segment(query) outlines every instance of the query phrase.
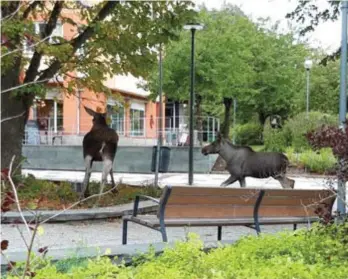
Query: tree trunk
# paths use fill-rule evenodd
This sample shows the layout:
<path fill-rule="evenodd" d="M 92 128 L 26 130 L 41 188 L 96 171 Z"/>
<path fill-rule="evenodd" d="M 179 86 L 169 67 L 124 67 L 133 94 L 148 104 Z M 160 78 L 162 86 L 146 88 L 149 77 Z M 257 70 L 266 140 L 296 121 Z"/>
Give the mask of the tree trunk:
<path fill-rule="evenodd" d="M 12 91 L 4 93 L 1 93 L 1 168 L 8 168 L 10 164 L 11 160 L 14 155 L 16 156 L 15 165 L 20 162 L 22 154 L 22 142 L 24 134 L 24 128 L 28 116 L 29 106 L 26 102 L 28 99 L 22 96 L 20 97 L 13 96 Z M 19 83 L 18 79 L 21 59 L 16 57 L 12 68 L 5 73 L 1 78 L 1 91 L 17 86 Z"/>
<path fill-rule="evenodd" d="M 262 126 L 264 126 L 265 122 L 267 118 L 267 115 L 261 112 L 259 112 L 258 115 L 259 121 Z"/>
<path fill-rule="evenodd" d="M 231 118 L 231 110 L 233 102 L 233 99 L 231 98 L 224 98 L 223 100 L 225 108 L 224 115 L 224 122 L 222 126 L 221 132 L 222 134 L 225 138 L 229 138 L 229 134 Z M 223 160 L 221 156 L 218 156 L 218 157 L 212 169 L 212 171 L 224 171 L 226 168 L 226 164 L 225 160 Z"/>
<path fill-rule="evenodd" d="M 16 117 L 26 110 L 25 106 L 22 101 L 17 99 L 8 97 L 9 94 L 5 93 L 1 95 L 2 108 L 1 115 L 2 119 L 1 126 L 1 168 L 8 168 L 10 164 L 11 160 L 14 155 L 16 156 L 15 165 L 16 165 L 20 162 L 22 155 L 22 143 L 24 135 L 24 131 L 26 119 L 26 115 L 21 115 L 20 117 Z M 4 121 L 3 122 L 4 118 L 13 117 L 15 118 L 8 120 Z"/>
<path fill-rule="evenodd" d="M 231 110 L 233 102 L 233 99 L 231 98 L 224 98 L 223 102 L 224 102 L 225 109 L 224 114 L 224 122 L 222 126 L 222 135 L 226 138 L 230 137 L 229 136 L 230 125 L 231 119 Z"/>
<path fill-rule="evenodd" d="M 201 110 L 202 97 L 198 94 L 196 96 L 196 113 L 195 111 L 196 119 L 196 127 L 198 131 L 198 140 L 200 144 L 201 147 L 203 143 L 203 122 Z"/>

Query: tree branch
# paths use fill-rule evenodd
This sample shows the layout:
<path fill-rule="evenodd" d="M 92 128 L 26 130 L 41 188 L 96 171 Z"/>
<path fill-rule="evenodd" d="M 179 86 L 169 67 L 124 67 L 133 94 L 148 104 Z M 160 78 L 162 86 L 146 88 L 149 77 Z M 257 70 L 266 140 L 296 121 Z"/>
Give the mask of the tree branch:
<path fill-rule="evenodd" d="M 47 78 L 49 79 L 41 80 L 37 80 L 23 84 L 21 84 L 17 86 L 6 89 L 1 91 L 1 94 L 9 92 L 13 90 L 14 90 L 30 85 L 39 83 L 43 83 L 48 81 L 52 78 Z"/>
<path fill-rule="evenodd" d="M 19 48 L 15 49 L 2 55 L 1 58 L 2 58 L 13 53 L 24 50 L 24 48 Z M 48 36 L 32 45 L 29 47 L 34 47 L 43 42 L 49 39 L 51 37 L 49 36 Z"/>
<path fill-rule="evenodd" d="M 25 2 L 19 3 L 21 2 L 12 2 L 7 9 L 7 7 L 1 7 L 1 13 L 5 15 L 6 16 L 2 17 L 0 21 L 2 22 L 8 19 L 10 19 L 15 15 L 17 14 L 21 7 L 25 5 Z M 15 5 L 13 6 L 11 8 L 11 5 Z M 17 6 L 17 7 L 15 6 L 16 4 Z M 15 9 L 14 11 L 12 10 Z"/>
<path fill-rule="evenodd" d="M 22 19 L 27 19 L 31 11 L 33 11 L 36 7 L 36 6 L 42 2 L 43 1 L 34 1 L 33 3 L 29 5 L 29 7 L 25 10 L 23 14 Z"/>
<path fill-rule="evenodd" d="M 25 111 L 21 112 L 23 113 L 13 116 L 9 117 L 2 119 L 1 119 L 0 123 L 2 123 L 13 119 L 18 118 L 22 116 L 27 112 Z"/>
<path fill-rule="evenodd" d="M 94 33 L 94 24 L 97 24 L 96 23 L 104 20 L 116 6 L 120 2 L 118 1 L 107 1 L 103 8 L 100 10 L 98 14 L 84 31 L 77 37 L 71 41 L 71 44 L 73 48 L 73 54 L 75 53 L 77 49 L 81 47 L 89 38 L 91 38 Z M 51 64 L 51 66 L 43 72 L 39 78 L 39 80 L 47 79 L 48 78 L 52 78 L 58 71 L 61 67 L 62 62 L 57 59 Z"/>
<path fill-rule="evenodd" d="M 16 156 L 13 156 L 11 160 L 11 162 L 9 168 L 8 178 L 11 185 L 12 189 L 13 192 L 15 197 L 15 201 L 18 211 L 23 222 L 24 223 L 30 237 L 32 236 L 30 229 L 27 222 L 26 221 L 25 217 L 23 216 L 23 212 L 22 212 L 19 200 L 17 190 L 12 179 L 12 169 L 14 161 Z"/>
<path fill-rule="evenodd" d="M 64 1 L 56 1 L 50 17 L 46 25 L 44 37 L 50 37 L 52 33 L 57 24 L 58 19 L 63 7 L 64 3 Z M 30 82 L 34 80 L 36 78 L 41 61 L 42 57 L 42 53 L 40 51 L 40 53 L 35 50 L 29 66 L 26 72 L 24 83 Z"/>

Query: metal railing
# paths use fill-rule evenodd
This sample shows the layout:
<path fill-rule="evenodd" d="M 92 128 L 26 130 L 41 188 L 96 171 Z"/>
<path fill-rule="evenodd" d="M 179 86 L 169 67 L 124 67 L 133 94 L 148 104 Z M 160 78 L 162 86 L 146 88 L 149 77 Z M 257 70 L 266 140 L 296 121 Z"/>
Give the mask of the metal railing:
<path fill-rule="evenodd" d="M 81 145 L 84 136 L 91 128 L 92 124 L 90 118 L 80 118 L 78 122 L 73 118 L 64 118 L 42 117 L 36 120 L 29 120 L 24 133 L 23 144 L 46 145 Z M 146 117 L 137 119 L 111 118 L 109 126 L 117 131 L 120 137 L 119 145 L 155 145 L 160 132 L 159 123 L 159 118 Z M 188 118 L 183 116 L 174 118 L 170 117 L 164 117 L 162 122 L 163 128 L 162 130 L 163 144 L 170 146 L 187 146 L 189 140 L 188 136 L 189 132 L 188 127 Z M 216 132 L 220 127 L 219 119 L 211 117 L 203 117 L 203 129 L 199 131 L 195 129 L 194 134 L 195 136 L 194 141 L 195 145 L 199 145 L 205 142 L 210 142 L 216 139 Z"/>

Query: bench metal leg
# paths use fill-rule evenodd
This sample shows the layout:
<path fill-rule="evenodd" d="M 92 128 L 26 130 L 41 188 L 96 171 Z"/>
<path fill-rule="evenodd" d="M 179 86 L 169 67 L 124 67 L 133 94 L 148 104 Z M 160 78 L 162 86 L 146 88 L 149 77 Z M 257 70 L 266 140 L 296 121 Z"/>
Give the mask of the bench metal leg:
<path fill-rule="evenodd" d="M 293 229 L 294 231 L 297 230 L 297 224 L 293 224 Z"/>
<path fill-rule="evenodd" d="M 163 242 L 168 242 L 167 236 L 165 228 L 161 228 L 160 233 L 161 231 L 162 237 Z"/>
<path fill-rule="evenodd" d="M 257 235 L 259 235 L 261 231 L 259 222 L 257 221 L 255 224 L 255 229 L 257 233 Z"/>
<path fill-rule="evenodd" d="M 222 235 L 222 226 L 218 226 L 218 234 L 217 238 L 218 236 L 218 241 L 221 241 Z"/>
<path fill-rule="evenodd" d="M 127 244 L 127 234 L 128 226 L 128 222 L 127 220 L 123 220 L 123 226 L 122 243 L 123 245 Z"/>

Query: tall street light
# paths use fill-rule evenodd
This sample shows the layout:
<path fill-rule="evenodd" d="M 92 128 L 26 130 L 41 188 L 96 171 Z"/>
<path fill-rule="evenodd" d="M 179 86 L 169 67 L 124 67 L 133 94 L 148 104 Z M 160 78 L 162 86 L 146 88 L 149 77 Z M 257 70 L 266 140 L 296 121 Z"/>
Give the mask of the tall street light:
<path fill-rule="evenodd" d="M 304 63 L 304 66 L 306 70 L 307 76 L 306 96 L 306 115 L 308 119 L 309 113 L 309 97 L 310 79 L 310 69 L 311 69 L 313 64 L 312 60 L 311 60 L 307 58 Z"/>
<path fill-rule="evenodd" d="M 343 0 L 341 5 L 342 14 L 342 33 L 341 50 L 341 54 L 340 85 L 340 94 L 339 117 L 339 124 L 340 128 L 345 129 L 346 127 L 347 99 L 347 42 L 348 44 L 347 35 L 348 23 L 347 19 L 348 7 L 348 2 Z M 343 179 L 339 179 L 338 184 L 338 188 L 337 211 L 344 216 L 346 212 L 346 184 Z M 343 162 L 338 162 L 341 164 Z"/>
<path fill-rule="evenodd" d="M 204 29 L 202 24 L 195 23 L 191 23 L 184 26 L 185 31 L 186 30 L 191 30 L 191 83 L 190 100 L 189 115 L 190 113 L 189 134 L 189 174 L 188 179 L 189 185 L 193 185 L 193 157 L 194 135 L 194 113 L 193 115 L 194 107 L 194 81 L 195 83 L 194 75 L 195 77 L 194 70 L 194 46 L 195 48 L 194 40 L 195 32 L 196 30 L 200 30 Z"/>

